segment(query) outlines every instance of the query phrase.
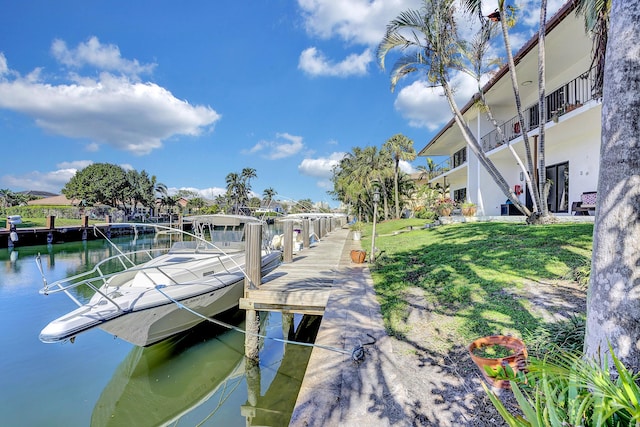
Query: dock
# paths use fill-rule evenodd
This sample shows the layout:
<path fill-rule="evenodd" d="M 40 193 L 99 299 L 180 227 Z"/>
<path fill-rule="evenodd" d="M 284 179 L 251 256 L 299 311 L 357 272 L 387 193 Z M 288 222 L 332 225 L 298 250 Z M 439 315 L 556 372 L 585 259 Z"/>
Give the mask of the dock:
<path fill-rule="evenodd" d="M 282 264 L 277 270 L 265 277 L 258 290 L 247 290 L 244 298 L 240 300 L 240 308 L 261 311 L 277 311 L 285 313 L 293 313 L 319 315 L 323 314 L 337 274 L 342 253 L 348 234 L 348 229 L 339 229 L 327 235 L 320 241 L 301 251 L 294 257 L 292 262 Z"/>
<path fill-rule="evenodd" d="M 315 343 L 321 346 L 313 348 L 290 422 L 290 426 L 340 426 L 371 425 L 379 426 L 404 425 L 407 409 L 401 404 L 407 401 L 405 390 L 398 378 L 402 371 L 394 362 L 390 339 L 385 331 L 379 305 L 376 298 L 368 263 L 359 264 L 352 262 L 350 254 L 352 249 L 362 250 L 360 242 L 351 240 L 348 228 L 336 228 L 316 243 L 298 253 L 291 262 L 284 264 L 264 279 L 259 290 L 249 290 L 240 305 L 248 309 L 300 313 L 319 314 L 323 316 Z M 352 352 L 358 348 L 364 350 L 364 357 L 358 361 L 354 360 Z M 342 349 L 338 353 L 331 349 Z"/>

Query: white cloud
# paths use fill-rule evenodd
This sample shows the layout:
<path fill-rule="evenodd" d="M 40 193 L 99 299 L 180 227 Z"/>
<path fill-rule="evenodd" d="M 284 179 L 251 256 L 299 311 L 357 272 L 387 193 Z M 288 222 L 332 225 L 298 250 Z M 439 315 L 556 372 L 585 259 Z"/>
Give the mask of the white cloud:
<path fill-rule="evenodd" d="M 304 50 L 301 54 L 299 60 L 298 68 L 312 76 L 323 76 L 346 77 L 354 75 L 366 75 L 368 66 L 373 60 L 373 55 L 370 49 L 366 49 L 360 54 L 353 54 L 349 55 L 339 63 L 335 63 L 325 57 L 323 53 L 318 51 L 315 47 L 311 47 Z"/>
<path fill-rule="evenodd" d="M 299 164 L 298 168 L 299 172 L 305 175 L 319 178 L 328 179 L 332 177 L 332 173 L 333 167 L 337 165 L 344 157 L 347 154 L 343 152 L 334 152 L 328 157 L 322 157 L 314 159 L 306 158 Z"/>
<path fill-rule="evenodd" d="M 380 42 L 384 34 L 387 24 L 401 12 L 407 9 L 415 9 L 420 7 L 421 2 L 417 0 L 352 0 L 348 1 L 340 0 L 298 0 L 298 5 L 302 9 L 305 28 L 310 35 L 325 39 L 329 39 L 335 36 L 349 43 L 373 46 Z"/>
<path fill-rule="evenodd" d="M 2 76 L 8 73 L 8 67 L 6 58 L 2 52 L 0 52 L 0 76 Z"/>
<path fill-rule="evenodd" d="M 78 170 L 74 168 L 63 168 L 49 172 L 45 172 L 33 171 L 20 176 L 9 175 L 1 176 L 0 181 L 3 187 L 30 190 L 49 191 L 47 192 L 58 193 L 75 174 Z"/>
<path fill-rule="evenodd" d="M 81 43 L 74 49 L 69 49 L 64 41 L 59 39 L 54 40 L 51 47 L 51 51 L 54 57 L 61 63 L 69 67 L 80 68 L 86 65 L 94 67 L 103 70 L 121 73 L 132 76 L 137 76 L 142 73 L 151 73 L 157 64 L 141 64 L 136 60 L 129 60 L 122 57 L 118 46 L 101 44 L 97 37 L 93 36 L 85 43 Z"/>
<path fill-rule="evenodd" d="M 216 196 L 221 195 L 226 193 L 226 189 L 219 187 L 212 187 L 200 189 L 193 187 L 181 187 L 179 188 L 175 187 L 171 187 L 167 189 L 168 195 L 175 195 L 179 191 L 187 191 L 197 193 L 201 197 L 205 199 L 213 200 Z"/>
<path fill-rule="evenodd" d="M 407 161 L 403 160 L 399 160 L 399 169 L 404 172 L 408 174 L 411 174 L 417 172 L 417 169 L 414 168 L 412 164 Z"/>
<path fill-rule="evenodd" d="M 52 84 L 41 80 L 40 70 L 36 69 L 25 77 L 9 71 L 0 74 L 0 108 L 22 113 L 33 118 L 38 126 L 51 133 L 72 138 L 87 140 L 87 151 L 96 151 L 100 145 L 104 144 L 139 155 L 146 154 L 162 146 L 164 140 L 179 135 L 197 136 L 220 119 L 220 115 L 208 106 L 194 106 L 185 101 L 177 99 L 170 91 L 151 82 L 141 83 L 123 75 L 117 76 L 103 71 L 97 79 L 71 73 L 69 84 Z M 66 50 L 66 46 L 56 48 L 62 60 L 75 64 L 87 64 L 98 65 L 115 70 L 135 73 L 145 69 L 136 62 L 121 59 L 116 47 L 108 46 L 101 50 L 99 44 L 90 44 L 72 51 Z M 7 78 L 7 74 L 15 74 L 14 78 Z"/>
<path fill-rule="evenodd" d="M 290 157 L 300 152 L 304 148 L 303 137 L 292 135 L 288 133 L 278 133 L 276 135 L 277 141 L 268 141 L 264 140 L 260 141 L 251 148 L 247 150 L 242 150 L 242 154 L 249 154 L 264 153 L 263 156 L 268 159 L 273 160 Z M 280 141 L 284 140 L 288 142 Z"/>
<path fill-rule="evenodd" d="M 60 169 L 68 169 L 81 170 L 94 163 L 92 160 L 76 160 L 78 161 L 74 161 L 62 162 L 57 164 L 56 167 Z"/>
<path fill-rule="evenodd" d="M 399 93 L 394 104 L 395 108 L 405 118 L 409 120 L 410 126 L 417 127 L 423 127 L 433 131 L 438 129 L 453 117 L 449 106 L 444 96 L 441 88 L 432 88 L 424 81 L 420 80 L 402 88 Z M 474 80 L 465 74 L 460 73 L 452 79 L 452 86 L 456 88 L 455 95 L 456 101 L 461 108 L 477 90 L 477 86 Z"/>
<path fill-rule="evenodd" d="M 330 76 L 337 77 L 360 76 L 367 74 L 368 65 L 374 61 L 372 50 L 381 41 L 388 23 L 406 9 L 420 7 L 421 0 L 298 0 L 298 4 L 301 10 L 305 29 L 311 37 L 327 40 L 337 38 L 350 46 L 357 45 L 364 46 L 363 52 L 359 54 L 350 54 L 345 58 L 339 61 L 329 58 L 321 51 L 314 47 L 307 48 L 300 55 L 298 68 L 307 74 L 313 76 Z"/>

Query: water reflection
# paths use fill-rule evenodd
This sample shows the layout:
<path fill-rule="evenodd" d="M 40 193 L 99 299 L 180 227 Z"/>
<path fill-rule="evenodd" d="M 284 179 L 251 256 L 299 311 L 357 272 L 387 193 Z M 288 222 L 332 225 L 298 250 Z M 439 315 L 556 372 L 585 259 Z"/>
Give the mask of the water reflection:
<path fill-rule="evenodd" d="M 93 267 L 96 262 L 110 255 L 113 249 L 102 240 L 85 241 L 0 250 L 0 322 L 7 326 L 3 331 L 3 345 L 0 349 L 0 371 L 3 375 L 0 391 L 0 410 L 4 425 L 59 425 L 72 426 L 159 425 L 176 420 L 178 425 L 240 426 L 251 425 L 288 425 L 311 349 L 265 339 L 260 352 L 259 381 L 252 382 L 253 405 L 248 403 L 249 391 L 243 354 L 244 336 L 237 332 L 222 331 L 209 323 L 149 348 L 134 347 L 101 331 L 89 332 L 72 344 L 43 344 L 38 339 L 38 333 L 47 322 L 67 311 L 73 304 L 68 298 L 46 297 L 37 293 L 43 284 L 34 259 L 40 252 L 47 278 L 51 282 Z M 283 333 L 281 314 L 271 313 L 264 321 L 264 329 L 269 336 L 280 338 L 289 335 L 288 327 Z M 296 339 L 302 340 L 301 330 L 310 330 L 300 316 L 295 316 Z M 135 243 L 136 247 L 158 243 L 141 235 Z M 239 312 L 232 320 L 240 325 L 245 312 Z M 133 245 L 130 240 L 123 239 L 121 245 Z"/>
<path fill-rule="evenodd" d="M 290 344 L 284 345 L 267 339 L 262 341 L 260 366 L 244 358 L 244 335 L 236 331 L 225 331 L 209 323 L 145 349 L 135 346 L 118 367 L 96 403 L 91 419 L 91 426 L 151 426 L 166 425 L 179 422 L 188 425 L 215 424 L 222 419 L 226 425 L 287 425 L 290 418 L 312 348 Z M 317 329 L 302 321 L 292 338 L 305 340 L 314 339 Z M 280 319 L 269 326 L 269 313 L 263 313 L 262 328 L 267 330 L 269 336 L 282 336 Z M 233 423 L 228 414 L 216 414 L 227 401 L 235 401 L 240 408 Z M 243 328 L 244 312 L 235 311 L 229 321 Z M 243 423 L 237 422 L 242 417 L 246 418 Z"/>
<path fill-rule="evenodd" d="M 95 405 L 91 419 L 91 426 L 153 426 L 169 424 L 179 419 L 183 415 L 210 398 L 219 391 L 221 402 L 241 384 L 244 373 L 244 334 L 234 331 L 223 332 L 220 328 L 205 325 L 147 348 L 134 347 L 117 369 Z M 235 316 L 236 323 L 241 317 L 242 313 L 236 312 Z"/>

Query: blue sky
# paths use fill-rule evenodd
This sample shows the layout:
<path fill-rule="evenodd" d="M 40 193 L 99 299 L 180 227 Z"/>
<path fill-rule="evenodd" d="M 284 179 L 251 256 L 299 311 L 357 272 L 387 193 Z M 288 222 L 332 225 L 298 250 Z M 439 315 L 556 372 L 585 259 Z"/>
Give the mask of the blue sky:
<path fill-rule="evenodd" d="M 76 171 L 92 163 L 105 162 L 148 172 L 171 189 L 191 189 L 210 199 L 224 191 L 226 174 L 248 167 L 256 169 L 258 177 L 251 182 L 253 191 L 259 195 L 270 186 L 284 199 L 310 199 L 338 205 L 329 197 L 331 168 L 352 147 L 379 146 L 399 132 L 413 140 L 417 151 L 452 117 L 442 97 L 417 79 L 399 85 L 394 94 L 389 89 L 389 76 L 375 63 L 375 48 L 383 36 L 386 24 L 403 10 L 419 7 L 419 0 L 328 0 L 104 1 L 0 1 L 0 133 L 1 146 L 0 188 L 58 192 Z M 537 1 L 518 1 L 523 15 L 520 24 L 511 41 L 518 48 L 534 34 L 538 18 Z M 459 101 L 463 105 L 473 92 L 473 83 L 457 80 Z M 407 172 L 427 161 L 423 157 L 403 166 Z M 562 5 L 562 0 L 550 0 L 549 17 Z"/>

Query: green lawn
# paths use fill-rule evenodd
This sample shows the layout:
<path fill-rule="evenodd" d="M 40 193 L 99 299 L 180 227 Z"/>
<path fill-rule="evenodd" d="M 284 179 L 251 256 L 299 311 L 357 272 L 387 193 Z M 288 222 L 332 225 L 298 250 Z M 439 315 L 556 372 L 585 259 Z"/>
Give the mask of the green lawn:
<path fill-rule="evenodd" d="M 413 220 L 385 221 L 377 227 L 376 247 L 382 251 L 378 256 L 372 274 L 387 329 L 391 334 L 401 337 L 406 326 L 407 304 L 403 294 L 411 288 L 420 288 L 437 313 L 456 318 L 448 324 L 451 330 L 446 332 L 468 342 L 476 337 L 497 333 L 512 333 L 522 336 L 540 326 L 541 320 L 532 314 L 527 302 L 516 297 L 508 290 L 521 287 L 525 281 L 572 280 L 587 270 L 591 258 L 593 223 L 567 223 L 541 226 L 507 223 L 472 223 L 447 225 L 393 234 L 415 224 Z M 370 248 L 371 224 L 363 232 L 363 247 Z"/>

